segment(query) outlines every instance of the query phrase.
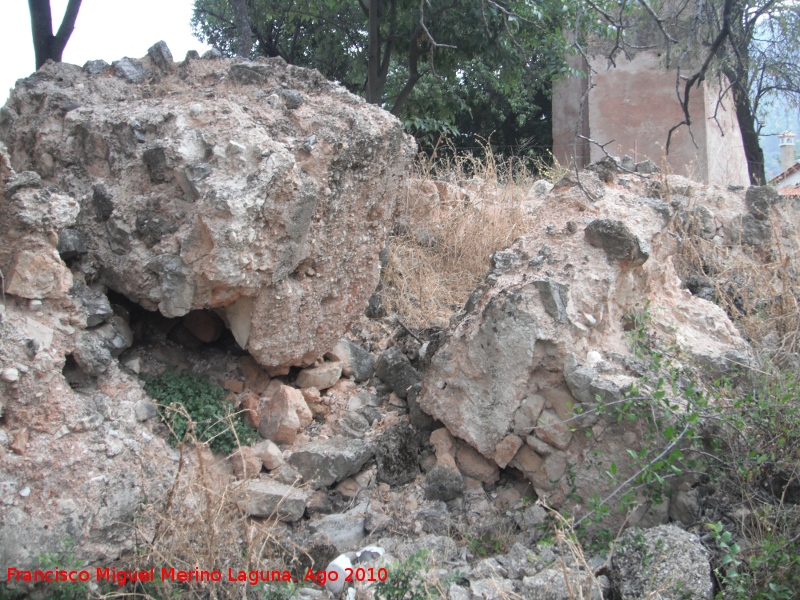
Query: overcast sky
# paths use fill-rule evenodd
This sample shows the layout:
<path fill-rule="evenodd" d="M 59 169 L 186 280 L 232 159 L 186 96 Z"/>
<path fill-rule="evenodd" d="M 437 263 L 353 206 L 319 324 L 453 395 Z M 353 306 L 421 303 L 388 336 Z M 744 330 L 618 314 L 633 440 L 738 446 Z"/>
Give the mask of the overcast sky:
<path fill-rule="evenodd" d="M 83 0 L 74 31 L 66 47 L 63 57 L 63 61 L 81 65 L 91 59 L 103 59 L 110 63 L 124 56 L 137 58 L 145 55 L 148 47 L 163 39 L 169 47 L 175 60 L 182 60 L 189 49 L 196 49 L 202 53 L 208 48 L 192 36 L 190 22 L 193 0 Z M 0 0 L 0 105 L 4 104 L 16 80 L 29 75 L 34 71 L 35 64 L 27 0 Z M 51 0 L 54 33 L 58 29 L 68 0 Z"/>

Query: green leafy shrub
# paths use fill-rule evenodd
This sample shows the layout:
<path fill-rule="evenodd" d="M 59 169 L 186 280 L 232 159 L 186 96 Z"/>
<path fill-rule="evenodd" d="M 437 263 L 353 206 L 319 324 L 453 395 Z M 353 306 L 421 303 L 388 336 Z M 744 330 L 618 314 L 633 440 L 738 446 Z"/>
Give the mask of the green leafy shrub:
<path fill-rule="evenodd" d="M 485 532 L 480 535 L 475 537 L 467 534 L 468 545 L 473 554 L 478 557 L 483 558 L 500 554 L 506 551 L 507 540 L 509 539 L 507 535 L 502 535 L 501 532 Z"/>
<path fill-rule="evenodd" d="M 428 563 L 428 550 L 420 550 L 409 557 L 406 561 L 398 563 L 389 568 L 386 580 L 376 583 L 374 587 L 374 597 L 379 600 L 427 600 L 433 597 L 446 597 L 446 591 L 452 583 L 461 577 L 458 572 L 449 574 L 441 580 L 432 572 Z"/>
<path fill-rule="evenodd" d="M 743 365 L 728 370 L 726 376 L 714 380 L 678 348 L 665 346 L 652 329 L 648 305 L 627 313 L 623 320 L 634 353 L 642 362 L 643 372 L 636 387 L 628 389 L 622 400 L 599 407 L 598 414 L 610 422 L 637 419 L 646 427 L 641 450 L 628 449 L 635 474 L 621 478 L 615 463 L 605 473 L 617 488 L 609 496 L 590 498 L 592 510 L 574 525 L 587 525 L 581 541 L 588 546 L 608 545 L 614 533 L 601 527 L 613 504 L 623 511 L 633 509 L 643 498 L 657 504 L 670 496 L 675 478 L 688 477 L 707 489 L 712 496 L 705 504 L 702 517 L 710 531 L 713 573 L 720 587 L 719 600 L 789 600 L 796 597 L 800 579 L 800 475 L 800 381 L 797 374 L 777 368 L 764 360 L 757 370 Z M 731 519 L 734 509 L 742 516 Z"/>
<path fill-rule="evenodd" d="M 239 445 L 248 445 L 256 440 L 255 432 L 242 419 L 224 399 L 225 393 L 222 388 L 188 371 L 167 371 L 152 377 L 145 377 L 145 390 L 159 405 L 159 413 L 170 429 L 172 436 L 172 442 L 176 444 L 186 439 L 187 435 L 201 442 L 207 442 L 212 450 L 219 453 L 228 454 Z"/>
<path fill-rule="evenodd" d="M 0 584 L 0 600 L 21 600 L 28 599 L 51 600 L 85 600 L 104 597 L 112 592 L 111 586 L 104 584 L 100 585 L 93 592 L 88 582 L 68 581 L 54 581 L 54 582 L 34 584 L 32 588 L 9 582 L 5 585 Z M 86 562 L 78 559 L 70 550 L 74 544 L 74 540 L 64 540 L 64 551 L 56 553 L 45 552 L 37 556 L 35 569 L 48 570 L 58 569 L 79 571 L 86 568 Z"/>

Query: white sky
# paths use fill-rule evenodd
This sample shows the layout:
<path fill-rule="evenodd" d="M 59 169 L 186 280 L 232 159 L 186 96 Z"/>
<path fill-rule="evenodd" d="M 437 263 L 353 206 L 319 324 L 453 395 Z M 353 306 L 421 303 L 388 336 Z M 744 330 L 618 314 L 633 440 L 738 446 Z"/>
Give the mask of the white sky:
<path fill-rule="evenodd" d="M 102 59 L 110 63 L 125 56 L 136 58 L 145 56 L 148 48 L 158 41 L 165 40 L 175 60 L 182 60 L 188 50 L 195 49 L 202 53 L 208 48 L 192 36 L 190 22 L 193 0 L 83 0 L 74 30 L 63 55 L 63 61 L 83 65 L 87 60 Z M 0 0 L 0 105 L 4 104 L 16 80 L 29 75 L 34 71 L 35 64 L 27 0 Z M 54 33 L 58 29 L 68 0 L 51 0 Z"/>

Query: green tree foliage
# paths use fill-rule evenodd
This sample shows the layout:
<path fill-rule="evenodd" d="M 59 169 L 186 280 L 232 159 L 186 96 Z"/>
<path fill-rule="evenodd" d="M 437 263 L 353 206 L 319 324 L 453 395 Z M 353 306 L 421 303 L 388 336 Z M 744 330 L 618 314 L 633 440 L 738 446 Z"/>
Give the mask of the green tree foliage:
<path fill-rule="evenodd" d="M 507 146 L 517 146 L 529 138 L 540 146 L 549 146 L 550 81 L 564 70 L 563 59 L 567 44 L 562 33 L 572 17 L 571 5 L 551 0 L 536 4 L 521 0 L 360 0 L 247 0 L 248 16 L 254 40 L 250 56 L 280 56 L 290 63 L 310 67 L 399 116 L 418 137 L 430 140 L 441 132 L 461 132 L 458 144 L 475 145 L 476 136 Z M 197 36 L 231 55 L 238 48 L 237 29 L 231 0 L 196 0 L 193 24 Z"/>
<path fill-rule="evenodd" d="M 697 83 L 704 79 L 703 67 L 707 66 L 710 75 L 722 74 L 726 77 L 721 86 L 732 95 L 740 128 L 752 184 L 765 184 L 764 158 L 758 138 L 763 120 L 762 109 L 776 102 L 798 105 L 800 98 L 800 8 L 794 0 L 717 0 L 704 7 L 702 24 L 696 28 L 707 48 L 706 62 L 698 71 Z"/>

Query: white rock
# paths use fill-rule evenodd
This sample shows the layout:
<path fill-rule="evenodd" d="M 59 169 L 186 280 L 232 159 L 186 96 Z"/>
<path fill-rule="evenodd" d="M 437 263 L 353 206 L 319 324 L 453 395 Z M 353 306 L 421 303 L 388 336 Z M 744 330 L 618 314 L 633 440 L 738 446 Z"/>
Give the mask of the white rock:
<path fill-rule="evenodd" d="M 379 546 L 371 545 L 363 548 L 356 552 L 357 562 L 361 563 L 368 562 L 375 559 L 379 558 L 385 554 L 385 549 Z"/>
<path fill-rule="evenodd" d="M 19 377 L 19 371 L 15 368 L 11 367 L 3 370 L 0 374 L 0 378 L 5 381 L 11 383 L 18 381 Z"/>
<path fill-rule="evenodd" d="M 253 453 L 260 459 L 267 470 L 274 470 L 285 462 L 284 461 L 282 453 L 275 443 L 265 439 L 252 446 Z"/>
<path fill-rule="evenodd" d="M 347 569 L 352 569 L 352 562 L 346 555 L 342 554 L 335 559 L 327 566 L 326 571 L 328 579 L 325 584 L 326 589 L 332 594 L 337 595 L 341 593 L 346 585 L 345 578 L 347 575 Z M 330 576 L 334 571 L 338 576 L 334 579 Z"/>
<path fill-rule="evenodd" d="M 595 351 L 591 351 L 587 353 L 587 359 L 586 361 L 588 365 L 593 366 L 602 361 L 602 356 L 599 352 Z"/>

